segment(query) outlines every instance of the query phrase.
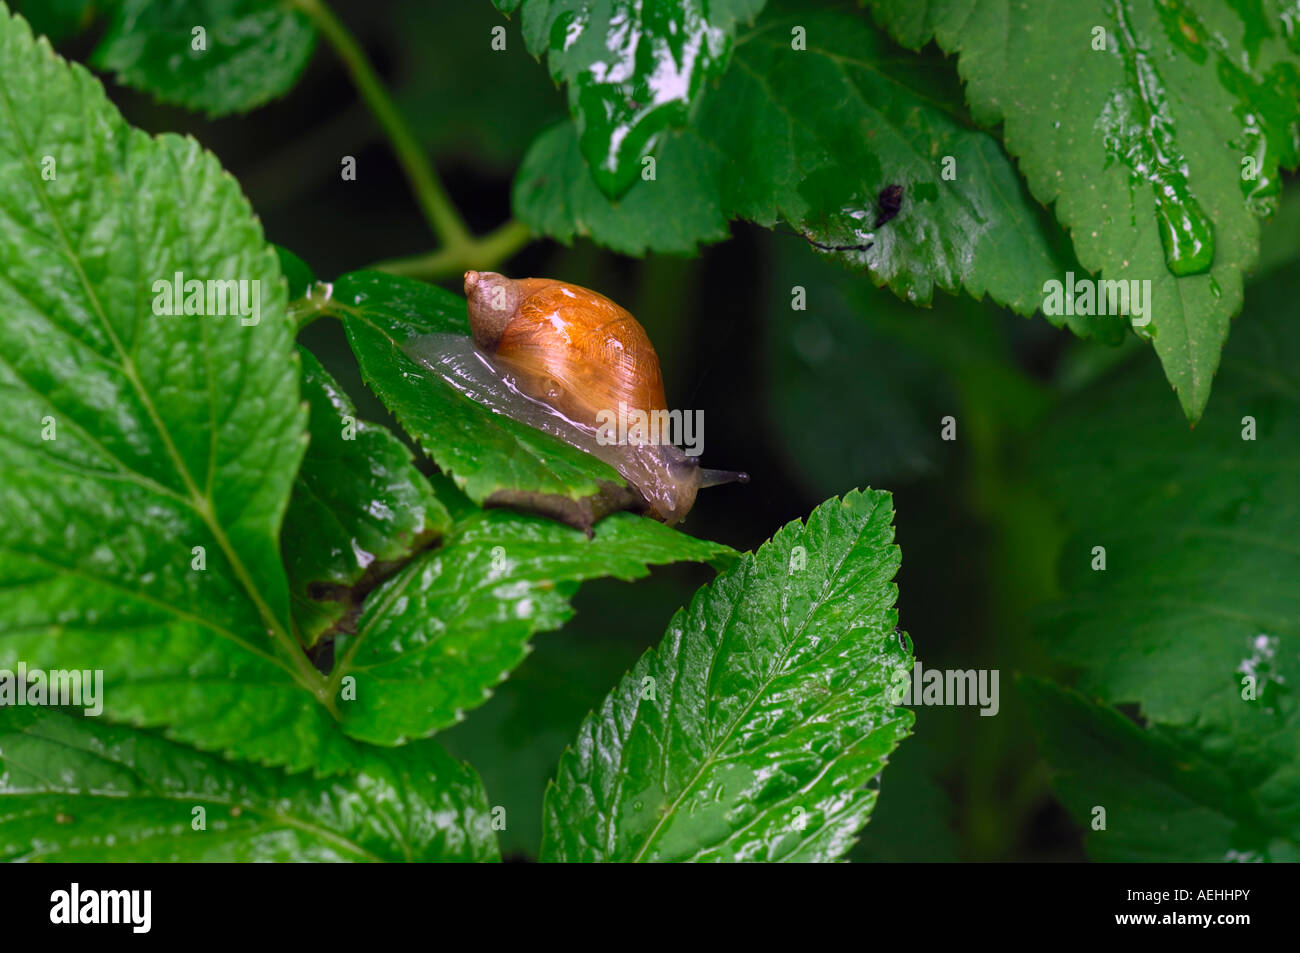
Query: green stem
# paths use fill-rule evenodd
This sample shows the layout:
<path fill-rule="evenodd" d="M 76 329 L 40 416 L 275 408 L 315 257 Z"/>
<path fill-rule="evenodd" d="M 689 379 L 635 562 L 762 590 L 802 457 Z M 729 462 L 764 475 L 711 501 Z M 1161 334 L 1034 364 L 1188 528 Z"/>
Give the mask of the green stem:
<path fill-rule="evenodd" d="M 430 253 L 379 262 L 368 267 L 391 274 L 435 281 L 456 275 L 467 269 L 489 270 L 510 257 L 529 241 L 530 232 L 524 224 L 511 220 L 482 238 L 471 239 L 469 244 L 458 250 L 440 249 Z M 290 303 L 289 312 L 295 323 L 296 332 L 300 332 L 321 316 L 338 310 L 339 304 L 330 300 L 327 285 L 317 282 L 306 296 Z"/>
<path fill-rule="evenodd" d="M 438 280 L 458 274 L 468 269 L 489 270 L 512 256 L 529 241 L 530 235 L 528 227 L 520 222 L 511 220 L 481 238 L 473 239 L 466 245 L 459 248 L 444 247 L 429 253 L 387 260 L 372 264 L 371 268 L 392 274 L 431 280 Z"/>
<path fill-rule="evenodd" d="M 475 241 L 454 207 L 434 169 L 356 40 L 322 0 L 292 0 L 295 6 L 308 16 L 342 59 L 357 89 L 389 138 L 420 205 L 433 231 L 448 253 L 462 252 L 474 246 Z"/>

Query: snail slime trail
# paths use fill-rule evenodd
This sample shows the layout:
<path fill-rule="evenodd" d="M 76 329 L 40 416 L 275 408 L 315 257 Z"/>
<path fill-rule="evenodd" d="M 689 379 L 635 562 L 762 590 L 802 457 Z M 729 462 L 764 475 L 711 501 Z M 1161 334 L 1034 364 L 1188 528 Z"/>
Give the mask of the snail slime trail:
<path fill-rule="evenodd" d="M 608 298 L 576 285 L 552 279 L 511 279 L 496 273 L 469 271 L 464 278 L 472 338 L 448 334 L 424 335 L 407 341 L 403 350 L 459 392 L 495 412 L 544 432 L 607 462 L 641 493 L 650 514 L 672 525 L 687 514 L 700 487 L 749 480 L 746 474 L 702 469 L 695 454 L 685 453 L 657 428 L 672 421 L 683 431 L 684 413 L 667 411 L 657 356 L 643 328 L 632 315 Z"/>

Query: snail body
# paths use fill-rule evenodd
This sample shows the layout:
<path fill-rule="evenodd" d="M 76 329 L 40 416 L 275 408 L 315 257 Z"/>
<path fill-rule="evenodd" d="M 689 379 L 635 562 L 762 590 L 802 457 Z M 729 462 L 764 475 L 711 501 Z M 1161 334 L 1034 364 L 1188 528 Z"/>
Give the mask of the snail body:
<path fill-rule="evenodd" d="M 610 440 L 610 420 L 615 414 L 667 412 L 658 358 L 645 331 L 629 312 L 601 294 L 563 281 L 531 278 L 516 280 L 494 273 L 469 271 L 464 277 L 472 339 L 456 335 L 428 335 L 409 341 L 406 350 L 460 392 L 497 412 L 544 431 L 605 461 L 639 491 L 650 514 L 672 526 L 688 512 L 700 487 L 747 480 L 747 474 L 702 469 L 697 458 L 668 442 L 649 441 L 634 426 L 624 439 Z"/>

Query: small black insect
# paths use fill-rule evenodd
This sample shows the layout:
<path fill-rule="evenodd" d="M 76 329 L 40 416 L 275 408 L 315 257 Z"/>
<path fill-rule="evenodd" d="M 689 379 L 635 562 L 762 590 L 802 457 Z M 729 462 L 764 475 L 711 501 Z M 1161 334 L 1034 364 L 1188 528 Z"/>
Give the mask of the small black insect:
<path fill-rule="evenodd" d="M 880 193 L 877 200 L 878 212 L 874 227 L 878 228 L 895 217 L 901 209 L 903 193 L 903 186 L 896 184 L 892 184 L 885 187 Z"/>
<path fill-rule="evenodd" d="M 890 184 L 881 191 L 877 198 L 877 215 L 873 227 L 878 228 L 897 216 L 901 208 L 903 193 L 903 186 L 898 184 Z M 866 251 L 872 247 L 873 243 L 841 245 L 823 244 L 806 235 L 802 235 L 808 242 L 816 247 L 829 251 Z"/>

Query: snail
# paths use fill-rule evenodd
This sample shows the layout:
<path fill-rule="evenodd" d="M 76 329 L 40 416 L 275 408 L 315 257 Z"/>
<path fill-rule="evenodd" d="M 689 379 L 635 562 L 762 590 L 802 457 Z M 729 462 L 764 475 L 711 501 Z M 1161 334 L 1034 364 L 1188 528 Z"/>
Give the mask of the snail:
<path fill-rule="evenodd" d="M 639 493 L 647 513 L 672 526 L 692 508 L 698 489 L 733 482 L 748 482 L 746 473 L 702 469 L 698 460 L 667 440 L 648 439 L 646 431 L 633 426 L 623 435 L 610 424 L 617 414 L 668 412 L 658 358 L 644 329 L 629 312 L 601 294 L 560 280 L 532 278 L 514 280 L 497 273 L 468 271 L 463 278 L 472 337 L 447 334 L 422 335 L 407 342 L 405 350 L 461 393 L 499 413 L 544 431 L 609 463 Z"/>

